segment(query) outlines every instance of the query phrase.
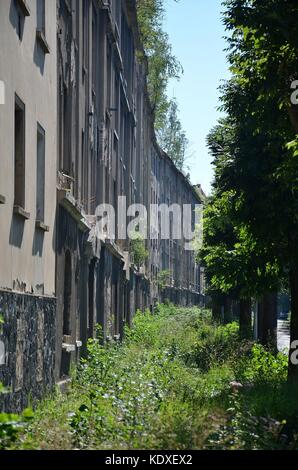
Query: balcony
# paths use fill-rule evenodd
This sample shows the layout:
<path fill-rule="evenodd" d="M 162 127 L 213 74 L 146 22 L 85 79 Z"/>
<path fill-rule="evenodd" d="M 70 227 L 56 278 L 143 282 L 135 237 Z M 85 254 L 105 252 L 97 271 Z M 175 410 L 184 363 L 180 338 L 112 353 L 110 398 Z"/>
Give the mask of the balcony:
<path fill-rule="evenodd" d="M 60 171 L 58 171 L 57 178 L 57 189 L 61 191 L 66 191 L 64 192 L 72 193 L 73 189 L 74 178 Z"/>

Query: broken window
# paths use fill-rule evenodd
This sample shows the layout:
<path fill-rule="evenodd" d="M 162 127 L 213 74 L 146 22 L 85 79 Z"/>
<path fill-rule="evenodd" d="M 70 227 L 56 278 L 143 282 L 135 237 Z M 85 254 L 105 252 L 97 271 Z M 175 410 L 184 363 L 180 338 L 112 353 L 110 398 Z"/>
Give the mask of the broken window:
<path fill-rule="evenodd" d="M 45 131 L 38 123 L 37 128 L 37 169 L 36 192 L 36 220 L 44 222 L 45 191 Z"/>
<path fill-rule="evenodd" d="M 25 207 L 25 107 L 24 103 L 23 103 L 16 94 L 15 99 L 15 126 L 14 133 L 15 143 L 14 166 L 15 173 L 14 182 L 14 204 L 23 208 Z"/>

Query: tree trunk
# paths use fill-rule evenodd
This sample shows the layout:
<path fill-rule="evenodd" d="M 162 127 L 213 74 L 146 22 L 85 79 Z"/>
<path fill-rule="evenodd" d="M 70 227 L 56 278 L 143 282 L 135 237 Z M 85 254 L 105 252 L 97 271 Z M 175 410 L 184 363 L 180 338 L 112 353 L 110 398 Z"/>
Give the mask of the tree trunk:
<path fill-rule="evenodd" d="M 232 313 L 233 321 L 239 318 L 240 314 L 240 304 L 239 300 L 235 300 L 235 298 L 232 302 Z"/>
<path fill-rule="evenodd" d="M 239 321 L 239 325 L 240 337 L 244 339 L 248 339 L 252 337 L 252 324 L 251 307 L 252 307 L 251 303 L 251 299 L 241 299 L 240 302 Z"/>
<path fill-rule="evenodd" d="M 224 324 L 228 324 L 228 323 L 232 322 L 232 301 L 231 297 L 227 296 L 225 296 L 224 301 Z"/>
<path fill-rule="evenodd" d="M 289 364 L 288 377 L 289 381 L 293 381 L 298 382 L 298 364 L 293 363 L 293 359 L 292 355 L 294 356 L 293 352 L 297 351 L 297 348 L 292 348 L 292 343 L 298 340 L 298 271 L 292 271 L 290 275 L 291 304 L 291 313 L 290 336 Z"/>
<path fill-rule="evenodd" d="M 212 300 L 212 317 L 214 321 L 219 322 L 221 319 L 221 304 L 220 300 L 216 297 L 213 297 Z"/>
<path fill-rule="evenodd" d="M 298 134 L 298 109 L 297 105 L 292 105 L 290 109 L 289 110 L 289 114 L 292 126 L 296 134 Z"/>
<path fill-rule="evenodd" d="M 275 350 L 273 351 L 277 351 L 277 293 L 265 293 L 259 303 L 258 310 L 258 339 L 263 346 L 269 346 Z"/>

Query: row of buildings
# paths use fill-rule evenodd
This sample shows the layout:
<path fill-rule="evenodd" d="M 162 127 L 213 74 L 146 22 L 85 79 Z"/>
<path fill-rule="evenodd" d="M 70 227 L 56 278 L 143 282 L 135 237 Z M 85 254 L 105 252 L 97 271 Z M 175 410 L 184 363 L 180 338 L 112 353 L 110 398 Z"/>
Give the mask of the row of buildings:
<path fill-rule="evenodd" d="M 0 0 L 0 13 L 0 162 L 0 312 L 2 320 L 0 335 L 0 380 L 7 388 L 7 393 L 1 396 L 1 408 L 19 410 L 26 406 L 29 397 L 38 398 L 56 383 L 68 377 L 71 363 L 86 353 L 86 341 L 96 335 L 96 324 L 101 324 L 106 341 L 121 339 L 125 323 L 129 324 L 136 309 L 154 308 L 155 303 L 166 298 L 180 304 L 203 303 L 204 278 L 201 267 L 196 264 L 194 252 L 185 250 L 183 240 L 174 239 L 172 218 L 169 240 L 150 237 L 150 220 L 148 226 L 148 236 L 144 241 L 146 256 L 141 264 L 134 263 L 131 240 L 97 235 L 97 207 L 109 203 L 125 225 L 129 216 L 117 212 L 118 196 L 126 197 L 127 206 L 138 203 L 149 210 L 150 204 L 190 204 L 193 210 L 204 199 L 200 186 L 194 188 L 157 144 L 153 127 L 153 118 L 146 87 L 146 64 L 136 52 L 142 50 L 137 23 L 135 0 Z M 160 273 L 167 273 L 165 285 L 159 283 Z"/>

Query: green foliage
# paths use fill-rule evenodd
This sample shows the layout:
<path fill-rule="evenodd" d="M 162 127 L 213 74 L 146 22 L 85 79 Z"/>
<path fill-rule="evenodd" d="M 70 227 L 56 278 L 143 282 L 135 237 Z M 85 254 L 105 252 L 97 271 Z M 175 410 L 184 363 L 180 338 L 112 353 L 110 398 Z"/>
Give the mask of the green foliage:
<path fill-rule="evenodd" d="M 163 29 L 163 22 L 165 11 L 163 0 L 137 0 L 137 9 L 139 26 L 141 37 L 148 63 L 148 88 L 151 102 L 155 115 L 155 121 L 156 129 L 158 130 L 164 127 L 169 104 L 166 93 L 168 81 L 172 78 L 179 78 L 182 71 L 182 67 L 172 52 L 168 36 Z"/>
<path fill-rule="evenodd" d="M 193 363 L 200 369 L 206 372 L 216 365 L 220 365 L 225 363 L 229 360 L 232 360 L 235 355 L 235 360 L 238 359 L 239 350 L 238 346 L 239 340 L 239 328 L 237 323 L 233 323 L 223 326 L 219 325 L 215 329 L 214 325 L 203 325 L 198 334 L 198 339 L 189 355 L 186 359 L 188 363 Z"/>
<path fill-rule="evenodd" d="M 157 278 L 158 287 L 163 290 L 166 286 L 170 285 L 171 273 L 171 271 L 169 270 L 163 270 L 158 273 Z"/>
<path fill-rule="evenodd" d="M 298 14 L 297 2 L 292 0 L 286 2 L 282 0 L 263 2 L 259 0 L 230 0 L 225 2 L 224 21 L 228 32 L 229 60 L 233 77 L 222 88 L 222 106 L 234 128 L 234 136 L 230 148 L 231 162 L 225 187 L 235 191 L 239 202 L 237 214 L 240 223 L 249 225 L 249 230 L 257 241 L 261 240 L 268 253 L 284 267 L 293 268 L 297 263 L 296 249 L 297 219 L 297 195 L 295 190 L 297 179 L 297 165 L 295 165 L 296 137 L 295 111 L 290 103 L 290 84 L 296 75 L 298 54 L 297 39 L 298 28 L 292 17 Z"/>
<path fill-rule="evenodd" d="M 67 394 L 57 394 L 51 399 L 45 400 L 36 411 L 34 418 L 14 444 L 15 448 L 68 449 L 210 449 L 224 449 L 295 448 L 298 416 L 297 391 L 285 384 L 286 357 L 281 355 L 276 356 L 262 347 L 240 339 L 238 325 L 234 323 L 223 326 L 213 322 L 209 311 L 197 308 L 183 308 L 162 304 L 157 306 L 156 314 L 137 312 L 132 330 L 126 330 L 126 338 L 122 344 L 103 344 L 98 340 L 90 340 L 88 345 L 89 357 L 83 361 Z M 241 381 L 237 392 L 232 392 L 234 380 Z"/>
<path fill-rule="evenodd" d="M 175 99 L 173 99 L 169 102 L 164 125 L 158 130 L 157 135 L 159 144 L 161 147 L 174 162 L 178 169 L 184 170 L 187 157 L 186 155 L 189 144 L 186 134 L 182 127 L 179 117 L 179 112 L 178 105 Z"/>
<path fill-rule="evenodd" d="M 140 270 L 140 267 L 144 264 L 147 259 L 149 255 L 144 238 L 140 232 L 136 231 L 136 232 L 130 234 L 130 253 L 132 257 L 134 263 Z"/>
<path fill-rule="evenodd" d="M 279 353 L 276 356 L 262 346 L 256 343 L 252 348 L 248 357 L 240 358 L 240 359 L 235 366 L 237 379 L 241 381 L 257 384 L 286 382 L 288 362 L 286 355 Z"/>
<path fill-rule="evenodd" d="M 227 387 L 230 376 L 226 369 L 216 373 L 210 370 L 210 380 L 202 376 L 199 371 L 188 363 L 189 352 L 196 342 L 199 329 L 205 321 L 211 321 L 209 312 L 194 309 L 190 310 L 178 309 L 172 305 L 167 306 L 159 305 L 156 314 L 137 312 L 132 330 L 126 330 L 126 342 L 121 346 L 102 346 L 97 342 L 91 341 L 89 345 L 89 359 L 84 364 L 78 378 L 79 386 L 88 391 L 70 422 L 73 429 L 74 445 L 80 448 L 172 448 L 184 449 L 195 446 L 199 437 L 198 432 L 201 427 L 209 400 L 215 395 L 214 388 Z M 198 403 L 205 403 L 205 409 L 201 412 Z"/>
<path fill-rule="evenodd" d="M 9 448 L 14 445 L 17 440 L 20 433 L 33 418 L 33 413 L 31 409 L 26 409 L 21 415 L 2 413 L 0 413 L 0 450 Z"/>
<path fill-rule="evenodd" d="M 284 433 L 285 421 L 280 422 L 276 420 L 257 417 L 242 403 L 237 392 L 230 395 L 230 406 L 228 409 L 229 417 L 226 424 L 220 427 L 215 433 L 210 435 L 207 442 L 207 448 L 214 450 L 280 450 L 285 449 L 287 442 L 287 437 Z M 291 444 L 295 446 L 296 442 Z"/>
<path fill-rule="evenodd" d="M 298 28 L 293 18 L 298 14 L 297 1 L 226 0 L 224 4 L 223 20 L 227 30 L 228 56 L 232 76 L 221 88 L 221 108 L 226 114 L 212 130 L 207 139 L 215 170 L 214 192 L 205 212 L 204 227 L 204 244 L 201 256 L 205 264 L 211 293 L 215 295 L 226 294 L 239 298 L 262 295 L 266 291 L 278 290 L 288 273 L 297 270 L 297 211 L 298 207 L 297 138 L 297 108 L 290 103 L 291 83 L 296 77 L 298 52 L 297 38 Z"/>
<path fill-rule="evenodd" d="M 235 133 L 235 128 L 228 119 L 222 119 L 218 125 L 210 133 L 207 139 L 208 145 L 212 156 L 215 169 L 214 192 L 207 205 L 204 212 L 204 243 L 199 255 L 206 267 L 206 273 L 211 294 L 219 292 L 232 295 L 238 298 L 247 298 L 260 295 L 264 292 L 278 289 L 282 275 L 282 268 L 277 258 L 262 239 L 252 232 L 250 224 L 246 221 L 241 220 L 243 208 L 242 200 L 238 190 L 238 180 L 234 177 L 233 161 L 233 146 L 236 138 Z"/>

